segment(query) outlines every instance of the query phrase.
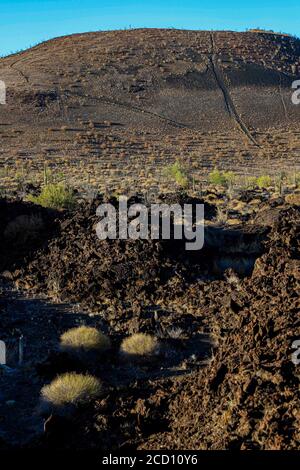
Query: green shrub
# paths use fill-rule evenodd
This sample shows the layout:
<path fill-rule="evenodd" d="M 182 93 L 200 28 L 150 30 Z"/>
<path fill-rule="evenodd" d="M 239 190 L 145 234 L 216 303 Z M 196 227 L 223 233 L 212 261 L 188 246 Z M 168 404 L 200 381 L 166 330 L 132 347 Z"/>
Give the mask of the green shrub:
<path fill-rule="evenodd" d="M 222 172 L 217 169 L 214 169 L 209 175 L 209 180 L 210 184 L 214 185 L 219 186 L 227 187 L 233 184 L 235 179 L 235 175 L 234 173 L 230 171 L 226 172 Z"/>
<path fill-rule="evenodd" d="M 189 185 L 189 179 L 186 171 L 181 165 L 178 161 L 173 164 L 165 168 L 164 173 L 165 175 L 176 182 L 176 184 L 182 188 L 187 188 Z"/>
<path fill-rule="evenodd" d="M 93 351 L 103 352 L 109 349 L 111 345 L 109 338 L 101 332 L 95 328 L 86 326 L 81 326 L 70 329 L 60 336 L 60 350 L 73 353 L 77 353 Z"/>
<path fill-rule="evenodd" d="M 216 169 L 209 173 L 209 180 L 210 184 L 216 185 L 220 185 L 224 186 L 226 182 L 226 181 L 223 175 L 219 170 Z"/>
<path fill-rule="evenodd" d="M 245 185 L 247 189 L 254 189 L 257 185 L 257 178 L 255 177 L 246 177 L 245 180 Z"/>
<path fill-rule="evenodd" d="M 58 183 L 56 184 L 52 183 L 44 186 L 39 196 L 35 196 L 29 195 L 27 199 L 30 201 L 45 207 L 56 209 L 73 209 L 75 206 L 75 198 L 73 190 L 62 183 Z"/>
<path fill-rule="evenodd" d="M 236 176 L 234 172 L 230 171 L 226 172 L 223 172 L 223 175 L 228 186 L 229 185 L 230 185 L 234 183 L 236 178 Z"/>
<path fill-rule="evenodd" d="M 270 176 L 266 175 L 261 175 L 263 176 L 258 177 L 256 181 L 257 186 L 262 189 L 263 188 L 267 188 L 271 186 L 272 186 L 272 180 Z"/>
<path fill-rule="evenodd" d="M 62 407 L 70 405 L 76 405 L 85 404 L 98 397 L 102 391 L 102 384 L 98 379 L 90 375 L 77 374 L 73 372 L 69 373 L 63 374 L 54 379 L 50 384 L 43 387 L 41 391 L 41 397 L 44 404 L 56 407 Z"/>

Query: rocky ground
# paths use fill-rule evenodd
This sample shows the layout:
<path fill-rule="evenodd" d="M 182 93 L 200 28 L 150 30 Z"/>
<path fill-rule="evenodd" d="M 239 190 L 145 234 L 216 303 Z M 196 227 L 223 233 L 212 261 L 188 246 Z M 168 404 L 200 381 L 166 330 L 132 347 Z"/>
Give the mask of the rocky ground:
<path fill-rule="evenodd" d="M 299 368 L 291 360 L 293 340 L 300 338 L 299 315 L 299 285 L 300 275 L 299 238 L 300 206 L 288 204 L 282 197 L 273 198 L 267 192 L 242 192 L 236 200 L 239 209 L 229 215 L 226 221 L 218 219 L 218 197 L 208 192 L 202 195 L 206 205 L 206 243 L 201 253 L 185 252 L 183 242 L 143 241 L 98 241 L 95 230 L 95 210 L 101 199 L 83 204 L 73 213 L 48 211 L 28 203 L 2 200 L 0 206 L 0 250 L 3 285 L 0 324 L 1 338 L 21 334 L 31 339 L 23 366 L 15 372 L 20 376 L 17 395 L 10 374 L 6 371 L 0 376 L 4 392 L 1 397 L 0 420 L 2 446 L 120 449 L 299 449 Z M 105 392 L 85 410 L 78 409 L 72 416 L 43 415 L 38 413 L 39 389 L 61 371 L 90 370 L 102 379 Z M 111 336 L 113 347 L 109 355 L 99 363 L 86 367 L 57 352 L 58 337 L 64 330 L 77 324 L 96 325 Z M 162 347 L 160 359 L 142 365 L 129 365 L 121 362 L 117 352 L 121 340 L 128 334 L 140 331 L 155 334 L 161 341 Z M 11 231 L 6 228 L 18 216 L 33 213 L 43 219 L 38 234 L 31 234 L 24 245 L 14 238 L 15 249 L 11 249 Z M 162 197 L 164 201 L 201 202 L 198 199 L 176 194 Z M 34 412 L 34 421 L 28 418 Z"/>

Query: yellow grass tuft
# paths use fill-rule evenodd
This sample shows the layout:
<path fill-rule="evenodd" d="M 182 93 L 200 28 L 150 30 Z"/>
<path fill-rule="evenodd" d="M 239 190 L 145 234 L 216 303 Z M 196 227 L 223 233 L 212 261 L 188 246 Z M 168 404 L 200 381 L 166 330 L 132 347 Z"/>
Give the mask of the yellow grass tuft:
<path fill-rule="evenodd" d="M 107 336 L 95 328 L 86 326 L 81 326 L 70 329 L 60 336 L 60 349 L 63 351 L 71 352 L 84 351 L 82 352 L 94 351 L 103 352 L 109 349 L 111 345 L 110 340 Z"/>
<path fill-rule="evenodd" d="M 69 405 L 74 405 L 85 404 L 98 397 L 102 390 L 102 383 L 96 378 L 89 375 L 77 374 L 73 372 L 71 373 L 67 373 L 59 376 L 48 385 L 44 386 L 41 391 L 41 395 L 43 402 L 56 407 L 63 407 Z"/>
<path fill-rule="evenodd" d="M 158 353 L 159 348 L 159 344 L 157 339 L 151 335 L 142 333 L 138 333 L 124 339 L 121 344 L 120 350 L 123 355 L 129 357 L 153 356 Z"/>

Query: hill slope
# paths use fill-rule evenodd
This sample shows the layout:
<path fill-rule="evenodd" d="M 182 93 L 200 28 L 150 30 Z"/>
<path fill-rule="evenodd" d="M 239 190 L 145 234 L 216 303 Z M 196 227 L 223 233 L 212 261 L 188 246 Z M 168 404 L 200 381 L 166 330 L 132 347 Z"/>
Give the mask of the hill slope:
<path fill-rule="evenodd" d="M 7 83 L 7 106 L 0 106 L 0 130 L 2 155 L 7 159 L 13 154 L 20 156 L 24 154 L 42 154 L 47 157 L 72 150 L 75 157 L 94 154 L 101 157 L 109 145 L 106 137 L 111 134 L 115 147 L 126 153 L 142 146 L 137 136 L 142 134 L 150 146 L 156 138 L 158 147 L 167 134 L 188 136 L 182 140 L 196 140 L 203 134 L 212 133 L 227 135 L 235 152 L 241 139 L 246 147 L 263 147 L 267 141 L 267 153 L 270 149 L 270 136 L 259 137 L 259 132 L 266 132 L 270 129 L 296 129 L 300 116 L 300 107 L 291 104 L 291 83 L 300 73 L 300 41 L 290 36 L 259 32 L 220 32 L 142 29 L 136 30 L 89 33 L 57 38 L 20 53 L 0 59 L 0 77 Z M 204 146 L 214 146 L 217 137 Z M 284 144 L 285 153 L 290 151 L 289 146 Z M 298 140 L 291 145 L 298 148 Z M 157 156 L 165 150 L 159 149 Z M 107 156 L 112 154 L 111 148 Z"/>

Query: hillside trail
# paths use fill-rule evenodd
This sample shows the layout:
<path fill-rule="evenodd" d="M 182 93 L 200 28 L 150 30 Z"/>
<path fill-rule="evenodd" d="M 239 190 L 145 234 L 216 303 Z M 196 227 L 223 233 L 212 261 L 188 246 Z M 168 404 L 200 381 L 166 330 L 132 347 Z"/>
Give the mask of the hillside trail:
<path fill-rule="evenodd" d="M 17 58 L 16 60 L 12 62 L 9 66 L 12 70 L 16 70 L 17 72 L 26 83 L 27 84 L 31 83 L 30 82 L 29 77 L 19 68 L 18 64 L 25 60 L 21 58 L 22 59 Z"/>
<path fill-rule="evenodd" d="M 222 92 L 227 110 L 230 116 L 234 119 L 241 130 L 247 137 L 255 146 L 260 146 L 256 140 L 252 135 L 245 123 L 242 120 L 234 104 L 229 91 L 224 80 L 223 75 L 219 67 L 218 62 L 218 56 L 216 53 L 216 49 L 213 32 L 210 32 L 211 46 L 211 52 L 210 59 L 214 76 L 218 85 Z"/>
<path fill-rule="evenodd" d="M 285 118 L 288 123 L 289 119 L 289 116 L 287 106 L 285 101 L 283 92 L 282 87 L 282 77 L 281 73 L 278 72 L 279 80 L 279 94 L 283 110 Z"/>
<path fill-rule="evenodd" d="M 156 113 L 150 110 L 145 109 L 119 100 L 114 100 L 105 96 L 99 96 L 95 97 L 86 93 L 84 96 L 90 99 L 110 105 L 112 105 L 130 110 L 131 111 L 151 116 L 159 119 L 166 122 L 171 125 L 175 127 L 195 131 L 192 127 L 167 117 L 161 114 Z M 82 97 L 82 95 L 73 91 L 69 90 L 67 93 L 69 96 Z"/>

